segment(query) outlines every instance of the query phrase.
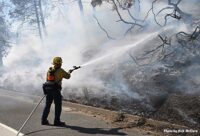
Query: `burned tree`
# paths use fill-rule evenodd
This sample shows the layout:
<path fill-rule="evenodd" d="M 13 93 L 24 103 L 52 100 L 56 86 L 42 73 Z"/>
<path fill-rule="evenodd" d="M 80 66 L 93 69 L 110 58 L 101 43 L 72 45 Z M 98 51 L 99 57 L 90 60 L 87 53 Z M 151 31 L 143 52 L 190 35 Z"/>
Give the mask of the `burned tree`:
<path fill-rule="evenodd" d="M 173 10 L 172 11 L 171 13 L 166 13 L 166 15 L 164 15 L 164 22 L 163 26 L 165 26 L 167 23 L 167 21 L 169 17 L 179 20 L 183 20 L 183 22 L 187 23 L 191 23 L 192 21 L 192 17 L 193 19 L 192 15 L 189 14 L 182 11 L 179 7 L 179 5 L 182 1 L 183 0 L 179 0 L 176 2 L 171 1 L 173 0 L 168 0 L 168 6 L 163 8 L 159 11 L 156 14 L 155 12 L 153 8 L 154 8 L 154 4 L 157 2 L 159 2 L 159 0 L 154 0 L 154 2 L 152 4 L 152 8 L 149 10 L 153 10 L 152 11 L 154 15 L 155 22 L 159 25 L 162 26 L 160 23 L 158 23 L 157 17 L 163 12 L 169 9 Z"/>
<path fill-rule="evenodd" d="M 3 59 L 2 61 L 3 57 L 5 57 L 7 54 L 7 50 L 10 46 L 8 40 L 9 35 L 8 34 L 8 30 L 6 25 L 5 22 L 4 18 L 0 16 L 0 67 L 4 66 L 3 65 Z"/>
<path fill-rule="evenodd" d="M 117 22 L 121 22 L 126 24 L 130 26 L 126 31 L 124 34 L 125 35 L 126 35 L 130 32 L 135 28 L 138 28 L 139 29 L 143 27 L 143 21 L 134 17 L 130 10 L 131 6 L 132 7 L 134 3 L 134 1 L 130 0 L 110 0 L 105 2 L 109 2 L 108 3 L 113 5 L 113 12 L 114 10 L 119 18 L 120 19 L 115 21 Z M 95 8 L 96 6 L 100 6 L 102 4 L 102 0 L 92 0 L 91 5 Z M 130 20 L 126 20 L 120 12 L 120 10 L 126 11 L 128 15 L 130 18 Z M 103 30 L 101 26 L 100 29 L 101 29 L 105 32 L 107 36 L 109 35 L 105 29 Z M 96 18 L 95 16 L 95 20 L 98 20 L 97 16 Z M 99 27 L 100 26 L 102 25 L 98 23 Z"/>
<path fill-rule="evenodd" d="M 129 54 L 129 55 L 134 62 L 135 63 L 139 66 L 144 66 L 149 64 L 153 62 L 151 61 L 156 58 L 158 59 L 155 59 L 161 61 L 165 59 L 174 53 L 174 50 L 168 50 L 169 47 L 173 48 L 171 42 L 171 38 L 173 37 L 170 37 L 158 35 L 159 41 L 162 43 L 152 49 L 146 51 L 145 50 L 143 54 L 142 52 L 142 55 L 135 57 L 130 53 Z M 146 60 L 148 60 L 148 63 L 144 64 L 139 64 L 141 63 L 143 63 L 141 62 Z"/>
<path fill-rule="evenodd" d="M 145 51 L 146 52 L 142 55 L 145 57 L 149 57 L 148 56 L 152 58 L 154 56 L 157 54 L 160 60 L 164 59 L 165 58 L 171 54 L 172 53 L 167 53 L 166 49 L 165 51 L 166 47 L 167 46 L 171 46 L 171 38 L 165 37 L 167 36 L 163 37 L 160 35 L 158 35 L 159 38 L 162 42 L 160 45 L 155 48 L 151 50 Z"/>
<path fill-rule="evenodd" d="M 180 45 L 182 46 L 189 47 L 185 44 L 189 42 L 192 46 L 196 46 L 198 45 L 194 42 L 199 40 L 199 26 L 198 21 L 199 19 L 194 17 L 193 14 L 188 13 L 182 9 L 183 7 L 184 1 L 180 0 L 173 1 L 171 0 L 164 1 L 158 0 L 153 0 L 149 1 L 150 5 L 150 9 L 147 10 L 144 17 L 141 15 L 135 17 L 132 8 L 135 4 L 136 0 L 111 0 L 107 1 L 103 1 L 113 5 L 113 10 L 116 14 L 120 20 L 116 20 L 116 22 L 121 22 L 130 26 L 126 31 L 125 34 L 126 35 L 133 31 L 137 32 L 144 31 L 148 24 L 148 17 L 153 17 L 153 21 L 155 22 L 156 26 L 155 28 L 164 27 L 168 25 L 170 19 L 174 19 L 174 22 L 180 22 L 184 23 L 189 26 L 188 27 L 189 29 L 193 29 L 194 24 L 196 25 L 196 29 L 194 30 L 192 34 L 191 34 L 187 32 L 178 32 L 181 30 L 179 30 L 173 34 L 168 34 L 168 36 L 164 36 L 158 35 L 159 41 L 161 41 L 161 44 L 157 45 L 152 45 L 150 49 L 146 49 L 146 50 L 141 56 L 135 57 L 130 54 L 129 53 L 130 57 L 134 60 L 134 62 L 138 61 L 147 60 L 148 58 L 149 62 L 151 62 L 153 57 L 158 59 L 156 60 L 162 61 L 174 55 L 177 51 Z M 110 37 L 112 37 L 106 29 L 102 27 L 103 26 L 101 24 L 96 15 L 95 19 L 98 23 L 98 25 L 106 34 L 108 38 L 113 39 Z M 98 6 L 102 4 L 103 0 L 92 0 L 91 4 L 94 7 Z M 138 1 L 140 7 L 143 7 L 142 2 L 145 2 L 143 1 Z M 164 7 L 158 7 L 159 4 Z M 172 38 L 175 42 L 172 43 Z M 167 6 L 163 6 L 164 4 Z M 140 14 L 140 12 L 137 13 Z M 164 35 L 166 34 L 161 34 Z M 178 42 L 179 44 L 176 43 Z"/>
<path fill-rule="evenodd" d="M 83 17 L 84 13 L 83 8 L 82 0 L 78 0 L 78 3 L 80 11 Z"/>
<path fill-rule="evenodd" d="M 157 0 L 147 1 L 150 3 L 151 1 L 151 6 L 149 10 L 147 11 L 145 16 L 143 17 L 142 13 L 140 13 L 140 9 L 143 5 L 141 3 L 145 1 L 137 1 L 137 3 L 139 3 L 136 5 L 135 5 L 136 1 L 134 0 L 107 0 L 109 1 L 104 1 L 106 2 L 113 5 L 113 11 L 116 12 L 116 13 L 119 18 L 120 19 L 115 21 L 117 22 L 121 22 L 130 26 L 126 31 L 124 34 L 125 35 L 126 35 L 132 31 L 134 30 L 138 31 L 139 30 L 144 30 L 148 24 L 148 20 L 146 19 L 150 16 L 153 16 L 154 20 L 154 21 L 157 25 L 162 27 L 167 25 L 167 22 L 168 24 L 170 18 L 172 18 L 178 21 L 182 21 L 184 23 L 189 24 L 193 24 L 191 23 L 195 21 L 193 20 L 198 20 L 191 14 L 187 13 L 180 8 L 180 6 L 184 2 L 181 0 L 174 1 L 170 0 L 165 1 Z M 104 0 L 92 0 L 90 4 L 94 7 L 101 5 Z M 138 13 L 135 13 L 132 8 L 133 8 L 133 6 L 138 6 L 138 5 L 139 4 L 139 10 Z M 161 4 L 161 3 L 167 5 L 167 6 L 160 7 L 156 4 Z M 137 18 L 133 15 L 138 14 Z M 157 9 L 158 7 L 162 9 Z M 125 10 L 126 12 L 126 13 L 124 12 Z M 123 11 L 123 15 L 122 13 Z"/>
<path fill-rule="evenodd" d="M 159 45 L 158 45 L 152 49 L 145 51 L 144 52 L 144 53 L 139 56 L 135 57 L 130 53 L 129 55 L 134 62 L 135 63 L 140 66 L 148 65 L 152 63 L 153 63 L 152 60 L 154 60 L 154 62 L 163 61 L 170 60 L 170 62 L 177 61 L 179 61 L 179 59 L 184 60 L 183 55 L 188 56 L 192 57 L 191 58 L 200 56 L 200 30 L 199 26 L 196 26 L 194 30 L 191 32 L 190 33 L 182 31 L 175 34 L 170 37 L 163 37 L 159 35 L 158 34 L 159 40 L 163 42 Z M 144 61 L 148 61 L 148 63 L 146 64 L 140 64 Z M 174 39 L 174 41 L 172 44 L 172 39 Z M 171 67 L 173 66 L 168 66 Z"/>
<path fill-rule="evenodd" d="M 6 19 L 7 18 L 5 14 L 5 10 L 7 6 L 5 2 L 0 2 L 0 67 L 4 66 L 3 65 L 3 57 L 5 57 L 7 55 L 8 51 L 9 47 L 10 49 L 10 45 L 11 43 L 9 41 L 9 29 L 7 24 Z"/>
<path fill-rule="evenodd" d="M 198 40 L 200 33 L 200 26 L 197 26 L 194 31 L 190 34 L 182 31 L 176 34 L 176 38 L 177 38 L 179 42 L 182 41 L 188 42 L 196 40 Z"/>
<path fill-rule="evenodd" d="M 42 8 L 42 4 L 41 0 L 11 0 L 12 3 L 15 7 L 11 9 L 9 15 L 10 13 L 10 18 L 14 19 L 12 20 L 14 21 L 12 22 L 17 21 L 21 22 L 21 26 L 24 26 L 25 24 L 32 25 L 38 32 L 40 39 L 43 39 L 43 32 L 45 35 L 47 34 L 45 22 L 45 19 Z"/>
<path fill-rule="evenodd" d="M 135 18 L 131 13 L 129 9 L 133 4 L 132 5 L 132 1 L 129 0 L 120 2 L 119 0 L 116 0 L 117 1 L 118 5 L 116 4 L 115 0 L 113 0 L 112 0 L 114 7 L 114 9 L 119 17 L 119 20 L 116 22 L 122 22 L 131 26 L 130 27 L 126 32 L 125 34 L 126 34 L 137 26 L 140 28 L 144 26 L 141 24 L 139 24 L 143 21 L 140 20 Z M 121 14 L 119 10 L 120 7 L 122 10 L 126 10 L 128 14 L 132 20 L 133 21 L 126 21 Z M 119 5 L 119 9 L 118 7 Z M 141 22 L 139 23 L 137 22 Z"/>

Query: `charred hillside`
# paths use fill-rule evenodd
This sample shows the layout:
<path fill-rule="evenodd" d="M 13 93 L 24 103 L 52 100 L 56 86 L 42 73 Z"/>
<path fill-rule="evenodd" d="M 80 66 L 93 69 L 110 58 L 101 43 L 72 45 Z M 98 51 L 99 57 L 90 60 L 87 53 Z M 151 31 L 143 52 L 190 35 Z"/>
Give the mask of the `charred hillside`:
<path fill-rule="evenodd" d="M 159 55 L 158 52 L 159 48 L 150 52 L 153 61 L 149 63 L 150 55 L 146 58 L 142 58 L 144 55 L 133 57 L 133 55 L 127 55 L 126 59 L 123 59 L 109 66 L 95 66 L 97 67 L 92 73 L 103 81 L 104 88 L 100 88 L 93 86 L 84 86 L 81 88 L 76 88 L 72 89 L 68 88 L 64 91 L 67 100 L 84 104 L 120 111 L 142 116 L 163 120 L 171 121 L 172 123 L 175 121 L 180 124 L 183 124 L 191 126 L 199 125 L 199 105 L 200 107 L 199 98 L 199 85 L 200 77 L 199 73 L 200 69 L 200 44 L 199 28 L 196 28 L 188 34 L 177 33 L 175 37 L 172 37 L 175 42 L 166 48 L 162 49 L 163 50 Z M 165 54 L 161 54 L 165 52 L 169 51 L 173 52 L 163 58 Z M 186 37 L 180 39 L 176 37 L 181 35 Z M 194 40 L 189 38 L 195 35 Z M 77 93 L 77 90 L 83 94 Z M 103 71 L 100 67 L 104 67 Z"/>

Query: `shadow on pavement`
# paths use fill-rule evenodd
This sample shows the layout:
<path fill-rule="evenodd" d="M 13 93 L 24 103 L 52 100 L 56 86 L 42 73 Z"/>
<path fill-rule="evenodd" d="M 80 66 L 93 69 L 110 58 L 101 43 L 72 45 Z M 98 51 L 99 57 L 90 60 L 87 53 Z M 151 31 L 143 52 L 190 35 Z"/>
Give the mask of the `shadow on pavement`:
<path fill-rule="evenodd" d="M 127 134 L 123 132 L 119 132 L 119 130 L 123 129 L 121 128 L 116 128 L 106 129 L 108 130 L 101 128 L 88 128 L 76 126 L 64 125 L 66 126 L 62 126 L 58 128 L 51 128 L 38 130 L 27 133 L 25 133 L 25 135 L 29 135 L 35 133 L 37 133 L 50 130 L 63 129 L 67 129 L 76 130 L 81 133 L 90 134 L 98 134 L 113 135 L 127 135 Z"/>

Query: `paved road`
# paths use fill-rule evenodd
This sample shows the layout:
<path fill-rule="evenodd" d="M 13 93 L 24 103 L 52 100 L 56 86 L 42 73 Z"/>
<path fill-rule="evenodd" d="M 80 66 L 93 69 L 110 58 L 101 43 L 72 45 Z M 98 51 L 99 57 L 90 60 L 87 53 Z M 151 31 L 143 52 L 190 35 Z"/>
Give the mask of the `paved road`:
<path fill-rule="evenodd" d="M 131 132 L 125 132 L 119 128 L 115 128 L 109 124 L 97 118 L 89 116 L 79 113 L 71 111 L 70 110 L 66 107 L 64 108 L 69 110 L 62 111 L 62 120 L 66 122 L 67 125 L 64 127 L 46 126 L 42 126 L 40 123 L 40 119 L 43 107 L 44 102 L 37 110 L 28 123 L 22 131 L 23 134 L 30 136 L 87 136 L 91 135 L 102 136 L 115 136 L 113 135 L 120 136 L 126 135 L 131 136 L 139 136 L 139 134 L 134 134 Z M 18 130 L 23 122 L 25 120 L 36 104 L 37 101 L 34 102 L 33 100 L 27 97 L 23 97 L 18 94 L 7 93 L 6 94 L 4 90 L 3 93 L 0 89 L 0 123 L 4 124 L 16 130 Z M 49 119 L 50 123 L 53 123 L 54 111 L 53 107 Z M 1 134 L 0 134 L 0 136 L 5 136 Z"/>

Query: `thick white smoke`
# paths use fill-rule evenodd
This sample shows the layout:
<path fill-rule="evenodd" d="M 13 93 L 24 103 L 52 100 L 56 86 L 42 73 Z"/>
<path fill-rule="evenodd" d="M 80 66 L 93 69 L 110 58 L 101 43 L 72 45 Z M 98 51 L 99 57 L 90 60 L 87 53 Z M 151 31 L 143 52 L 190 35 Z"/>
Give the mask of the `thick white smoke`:
<path fill-rule="evenodd" d="M 63 7 L 58 10 L 53 11 L 51 17 L 47 21 L 47 26 L 48 36 L 44 38 L 42 43 L 35 34 L 28 30 L 23 33 L 19 42 L 19 44 L 13 46 L 10 51 L 8 55 L 4 60 L 5 67 L 4 72 L 1 79 L 1 86 L 8 87 L 11 89 L 29 92 L 33 94 L 35 90 L 41 91 L 41 84 L 45 81 L 46 71 L 51 65 L 53 57 L 60 56 L 64 59 L 63 68 L 69 70 L 74 65 L 80 65 L 89 60 L 94 56 L 99 54 L 104 49 L 99 46 L 104 44 L 109 41 L 103 31 L 101 31 L 93 17 L 93 11 L 89 4 L 85 7 L 86 9 L 85 16 L 81 16 L 77 4 L 73 5 L 69 6 L 67 10 Z M 114 33 L 118 36 L 121 34 L 124 26 L 110 24 L 106 22 L 114 20 L 116 17 L 112 11 L 104 10 L 106 8 L 103 8 L 96 14 L 100 20 L 105 21 L 108 25 L 106 27 L 110 28 L 114 26 L 114 27 L 118 28 Z M 86 71 L 81 71 L 73 74 L 71 80 L 68 81 L 68 85 L 71 84 L 78 86 L 85 83 L 82 83 L 83 77 L 87 78 L 89 71 L 85 70 Z M 95 78 L 89 76 L 90 84 L 97 85 L 102 87 L 102 84 Z M 108 12 L 110 15 L 106 16 Z M 64 83 L 65 87 L 67 85 Z M 92 49 L 94 52 L 93 54 Z"/>
<path fill-rule="evenodd" d="M 62 7 L 58 10 L 53 10 L 51 17 L 48 18 L 47 25 L 48 36 L 44 38 L 43 42 L 40 41 L 37 36 L 30 31 L 23 33 L 18 45 L 12 47 L 8 55 L 4 60 L 5 66 L 4 71 L 0 80 L 1 85 L 10 89 L 36 94 L 38 93 L 42 93 L 41 86 L 45 79 L 47 69 L 51 66 L 52 58 L 55 56 L 61 56 L 63 59 L 63 68 L 69 70 L 74 65 L 81 65 L 96 58 L 100 57 L 118 50 L 117 48 L 123 49 L 124 46 L 133 44 L 157 30 L 161 28 L 156 24 L 152 15 L 149 16 L 144 24 L 144 29 L 140 34 L 136 33 L 131 36 L 124 37 L 125 30 L 129 28 L 129 25 L 115 21 L 119 19 L 117 13 L 111 10 L 111 5 L 104 4 L 100 7 L 97 7 L 96 11 L 93 11 L 89 4 L 84 6 L 85 10 L 84 16 L 81 15 L 77 4 L 68 6 L 67 8 Z M 124 74 L 128 74 L 124 68 L 119 65 L 127 64 L 125 62 L 130 60 L 127 52 L 122 55 L 115 55 L 106 58 L 97 65 L 93 65 L 86 67 L 74 72 L 70 80 L 66 80 L 63 82 L 64 92 L 71 90 L 69 88 L 75 88 L 77 93 L 82 92 L 82 88 L 86 87 L 93 91 L 94 94 L 101 95 L 102 92 L 106 94 L 124 94 L 133 98 L 142 98 L 143 95 L 134 90 L 138 88 L 131 88 L 124 77 Z M 144 18 L 147 12 L 151 6 L 151 2 L 142 1 L 140 10 L 141 18 Z M 96 16 L 101 24 L 116 40 L 111 40 L 107 38 L 105 33 L 98 27 L 97 23 L 93 17 L 93 13 Z M 138 49 L 144 49 L 144 46 L 152 46 L 148 44 L 142 43 L 133 48 L 129 49 L 134 52 Z M 176 27 L 182 23 L 170 23 L 177 28 L 175 31 L 186 29 L 185 26 Z M 167 5 L 161 2 L 155 7 L 159 7 L 156 11 L 158 11 L 160 7 L 165 7 Z M 130 20 L 125 12 L 120 10 L 123 15 L 124 15 L 125 19 Z M 135 80 L 141 80 L 137 77 L 131 77 Z M 131 64 L 134 70 L 135 64 Z M 158 19 L 162 22 L 163 18 Z M 169 23 L 174 21 L 172 18 Z M 136 76 L 140 73 L 135 72 Z"/>

